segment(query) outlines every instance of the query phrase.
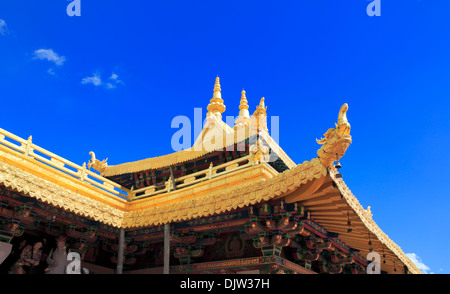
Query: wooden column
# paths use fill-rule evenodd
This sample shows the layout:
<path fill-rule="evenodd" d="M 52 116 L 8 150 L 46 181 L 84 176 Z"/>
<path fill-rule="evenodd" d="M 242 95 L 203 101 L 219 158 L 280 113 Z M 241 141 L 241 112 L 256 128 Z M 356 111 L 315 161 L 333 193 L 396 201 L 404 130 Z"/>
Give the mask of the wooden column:
<path fill-rule="evenodd" d="M 165 274 L 169 274 L 170 260 L 170 223 L 166 223 L 165 225 L 164 223 L 164 264 L 163 273 Z M 175 178 L 174 177 L 172 166 L 170 166 L 170 170 L 172 182 L 173 190 L 176 190 Z"/>
<path fill-rule="evenodd" d="M 164 223 L 164 263 L 163 274 L 169 274 L 170 258 L 170 223 L 166 223 L 165 225 Z"/>
<path fill-rule="evenodd" d="M 123 272 L 123 265 L 124 249 L 125 233 L 123 228 L 120 228 L 119 242 L 118 253 L 118 258 L 117 263 L 116 274 L 122 274 Z"/>

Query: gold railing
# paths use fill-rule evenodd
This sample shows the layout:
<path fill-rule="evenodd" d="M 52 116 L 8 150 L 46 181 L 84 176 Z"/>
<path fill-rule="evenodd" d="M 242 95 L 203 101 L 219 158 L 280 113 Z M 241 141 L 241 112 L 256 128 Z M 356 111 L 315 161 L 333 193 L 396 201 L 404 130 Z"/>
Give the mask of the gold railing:
<path fill-rule="evenodd" d="M 175 178 L 175 186 L 177 190 L 191 186 L 201 182 L 209 180 L 229 174 L 246 168 L 255 165 L 255 164 L 250 155 L 248 155 L 220 165 L 214 166 L 210 164 L 209 168 L 187 175 L 181 177 Z M 158 185 L 154 185 L 134 190 L 130 192 L 129 200 L 135 200 L 150 197 L 169 192 L 174 190 L 172 178 L 169 178 L 168 180 Z M 274 174 L 278 173 L 271 166 L 264 162 L 263 162 Z"/>
<path fill-rule="evenodd" d="M 85 163 L 81 166 L 76 164 L 42 148 L 33 143 L 31 135 L 27 141 L 19 137 L 0 128 L 0 144 L 5 146 L 65 173 L 75 178 L 80 181 L 93 185 L 109 193 L 127 200 L 136 200 L 161 194 L 170 192 L 174 190 L 173 182 L 171 178 L 166 181 L 159 184 L 133 190 L 128 189 L 118 184 L 91 171 L 87 168 Z M 185 188 L 196 184 L 205 181 L 238 171 L 257 164 L 252 160 L 252 156 L 248 155 L 217 166 L 210 165 L 209 168 L 184 176 L 175 179 L 176 190 Z M 262 162 L 273 174 L 278 174 L 269 164 Z"/>
<path fill-rule="evenodd" d="M 116 196 L 123 198 L 128 199 L 130 191 L 126 188 L 95 173 L 86 168 L 86 163 L 80 166 L 40 147 L 32 143 L 32 137 L 30 136 L 27 141 L 19 137 L 0 128 L 0 144 L 8 147 L 27 156 L 31 157 L 56 169 L 61 171 L 79 180 L 90 184 Z"/>

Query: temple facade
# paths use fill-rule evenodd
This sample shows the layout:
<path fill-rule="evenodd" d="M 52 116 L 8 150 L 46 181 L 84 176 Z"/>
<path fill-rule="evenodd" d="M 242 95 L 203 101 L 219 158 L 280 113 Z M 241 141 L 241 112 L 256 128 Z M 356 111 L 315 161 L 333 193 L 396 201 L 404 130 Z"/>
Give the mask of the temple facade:
<path fill-rule="evenodd" d="M 370 208 L 364 209 L 342 179 L 339 160 L 352 142 L 347 114 L 348 105 L 344 104 L 337 112 L 337 121 L 318 142 L 317 157 L 295 164 L 270 135 L 267 125 L 267 110 L 265 99 L 261 99 L 254 112 L 250 114 L 246 93 L 242 90 L 239 110 L 233 127 L 225 123 L 222 116 L 226 109 L 221 92 L 220 79 L 216 78 L 212 97 L 208 105 L 205 125 L 191 148 L 165 155 L 116 165 L 108 165 L 107 160 L 99 161 L 91 151 L 89 162 L 78 165 L 34 144 L 31 137 L 25 140 L 0 128 L 0 269 L 6 274 L 14 266 L 26 240 L 42 240 L 40 263 L 41 273 L 47 273 L 49 265 L 47 261 L 57 243 L 64 244 L 70 251 L 79 253 L 82 267 L 92 273 L 121 273 L 218 274 L 249 273 L 272 274 L 276 273 L 297 274 L 367 274 L 368 268 L 376 271 L 375 262 L 381 274 L 415 274 L 421 272 L 404 253 L 374 222 Z"/>

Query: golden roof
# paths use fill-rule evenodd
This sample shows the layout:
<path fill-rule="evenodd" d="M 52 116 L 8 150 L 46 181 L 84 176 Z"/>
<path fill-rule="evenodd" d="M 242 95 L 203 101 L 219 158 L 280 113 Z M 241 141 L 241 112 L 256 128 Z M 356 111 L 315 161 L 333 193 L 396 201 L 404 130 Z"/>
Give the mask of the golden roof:
<path fill-rule="evenodd" d="M 336 177 L 337 172 L 332 163 L 344 155 L 351 142 L 350 127 L 346 115 L 349 106 L 344 104 L 339 111 L 338 120 L 334 128 L 330 128 L 318 143 L 322 145 L 318 152 L 318 157 L 297 165 L 290 163 L 290 169 L 278 174 L 267 163 L 251 160 L 244 168 L 240 167 L 227 166 L 227 173 L 213 175 L 211 169 L 208 178 L 200 182 L 186 183 L 186 188 L 170 190 L 155 196 L 140 199 L 131 197 L 134 191 L 123 189 L 129 196 L 118 197 L 114 190 L 116 184 L 87 170 L 85 165 L 79 166 L 61 158 L 32 143 L 31 138 L 24 140 L 0 129 L 0 184 L 70 212 L 116 227 L 131 229 L 189 220 L 223 213 L 273 199 L 284 198 L 287 203 L 300 202 L 311 213 L 311 217 L 327 230 L 339 233 L 339 238 L 349 246 L 360 249 L 363 256 L 371 249 L 386 255 L 386 264 L 381 266 L 391 272 L 396 263 L 405 264 L 411 273 L 422 273 L 405 254 L 377 225 L 370 210 L 365 210 L 340 177 Z M 121 171 L 154 168 L 161 166 L 167 166 L 167 162 L 182 162 L 200 154 L 205 151 L 190 152 L 182 151 L 159 158 L 153 158 L 134 166 L 125 168 Z M 264 137 L 269 144 L 274 144 L 266 132 L 262 131 L 260 135 Z M 47 160 L 32 151 L 40 151 L 52 159 Z M 5 139 L 5 135 L 21 144 L 16 146 Z M 70 165 L 78 171 L 72 174 L 64 167 Z M 350 218 L 353 232 L 347 232 L 347 222 Z M 372 241 L 371 246 L 367 242 L 367 235 Z M 280 148 L 280 155 L 284 154 Z M 289 161 L 287 155 L 284 160 Z"/>
<path fill-rule="evenodd" d="M 200 134 L 191 148 L 165 155 L 116 165 L 107 166 L 102 170 L 101 175 L 105 177 L 137 172 L 171 166 L 196 159 L 212 152 L 224 149 L 251 137 L 256 134 L 265 139 L 270 148 L 280 157 L 289 168 L 294 167 L 295 164 L 276 142 L 270 136 L 265 121 L 267 108 L 264 103 L 264 96 L 261 100 L 251 118 L 248 114 L 248 105 L 244 90 L 241 94 L 240 111 L 237 119 L 235 128 L 232 128 L 223 122 L 221 114 L 226 109 L 222 99 L 219 78 L 217 76 L 215 84 L 213 97 L 208 106 L 207 120 Z M 246 119 L 246 124 L 240 125 L 242 119 Z"/>

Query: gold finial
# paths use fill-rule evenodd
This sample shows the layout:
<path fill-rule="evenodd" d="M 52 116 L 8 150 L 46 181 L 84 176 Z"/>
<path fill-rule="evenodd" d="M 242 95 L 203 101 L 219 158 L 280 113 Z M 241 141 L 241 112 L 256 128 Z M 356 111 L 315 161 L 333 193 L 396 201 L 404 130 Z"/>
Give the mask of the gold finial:
<path fill-rule="evenodd" d="M 220 81 L 219 77 L 217 76 L 215 81 L 213 97 L 212 98 L 209 105 L 207 106 L 208 114 L 212 113 L 218 116 L 222 115 L 220 114 L 224 112 L 226 108 L 224 104 L 222 103 L 224 102 L 221 96 L 221 92 Z"/>
<path fill-rule="evenodd" d="M 267 114 L 266 112 L 267 108 L 264 103 L 265 99 L 263 96 L 260 101 L 260 103 L 256 108 L 252 116 L 253 118 L 253 122 L 252 124 L 254 125 L 253 129 L 258 131 L 259 133 L 259 130 L 264 130 L 268 132 L 267 123 Z"/>
<path fill-rule="evenodd" d="M 241 94 L 241 98 L 239 108 L 240 109 L 239 113 L 239 117 L 245 118 L 249 118 L 250 117 L 248 109 L 249 109 L 248 102 L 246 98 L 246 94 L 245 90 L 242 90 Z"/>
<path fill-rule="evenodd" d="M 243 89 L 241 93 L 241 97 L 239 109 L 241 110 L 243 109 L 247 109 L 249 108 L 247 99 L 246 98 L 246 93 L 244 89 Z"/>
<path fill-rule="evenodd" d="M 218 77 L 217 75 L 215 82 L 214 88 L 214 92 L 219 91 L 217 92 L 221 92 L 220 81 L 219 75 Z"/>
<path fill-rule="evenodd" d="M 237 128 L 239 126 L 249 125 L 250 121 L 250 115 L 248 109 L 249 109 L 248 102 L 246 98 L 246 93 L 244 89 L 243 89 L 241 93 L 241 98 L 239 108 L 240 109 L 238 117 L 235 122 L 235 128 Z"/>

